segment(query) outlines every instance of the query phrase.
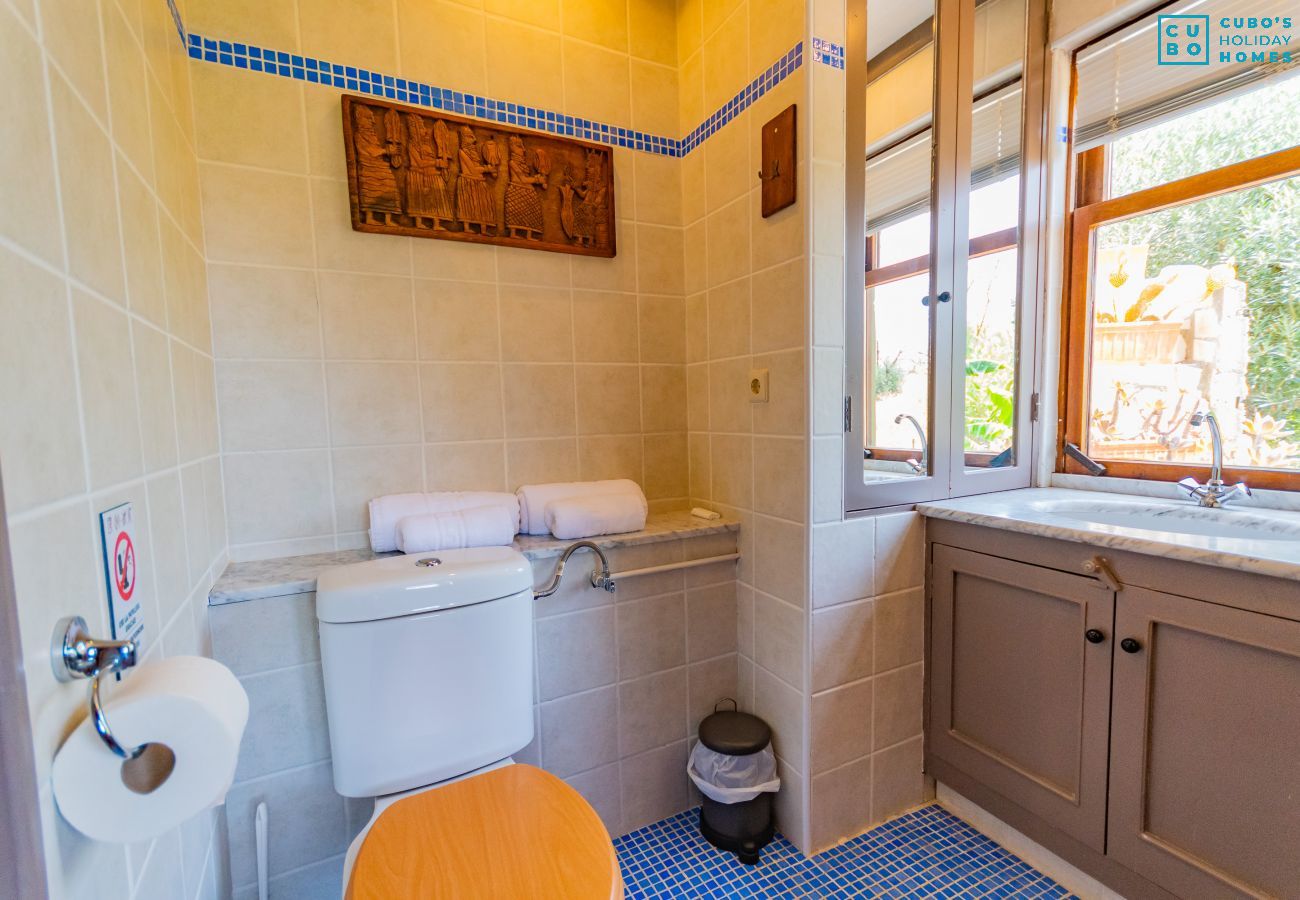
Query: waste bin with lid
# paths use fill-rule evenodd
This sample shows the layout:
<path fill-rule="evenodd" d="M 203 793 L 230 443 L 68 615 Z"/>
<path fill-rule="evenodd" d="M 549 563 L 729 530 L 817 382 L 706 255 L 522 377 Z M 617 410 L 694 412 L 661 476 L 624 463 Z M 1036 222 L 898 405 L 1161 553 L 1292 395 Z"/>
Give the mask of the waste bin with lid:
<path fill-rule="evenodd" d="M 770 746 L 771 728 L 760 718 L 734 709 L 719 711 L 716 707 L 728 701 L 735 707 L 735 700 L 725 697 L 699 725 L 699 740 L 688 763 L 688 774 L 703 795 L 700 824 L 701 833 L 712 845 L 737 854 L 742 863 L 753 865 L 758 862 L 761 849 L 773 839 L 772 805 L 773 795 L 780 787 L 775 758 Z"/>

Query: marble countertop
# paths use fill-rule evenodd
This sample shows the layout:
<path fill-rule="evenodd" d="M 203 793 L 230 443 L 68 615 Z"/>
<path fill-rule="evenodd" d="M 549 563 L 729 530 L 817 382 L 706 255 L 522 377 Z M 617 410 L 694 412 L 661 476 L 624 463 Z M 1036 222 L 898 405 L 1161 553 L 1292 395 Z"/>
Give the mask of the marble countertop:
<path fill-rule="evenodd" d="M 1223 509 L 1201 509 L 1190 501 L 1056 488 L 1033 488 L 919 504 L 916 509 L 925 516 L 1174 559 L 1300 581 L 1300 512 L 1242 506 Z M 1215 533 L 1237 530 L 1238 534 Z"/>
<path fill-rule="evenodd" d="M 399 554 L 393 553 L 376 553 L 366 548 L 256 561 L 230 563 L 209 592 L 209 605 L 218 605 L 268 597 L 296 594 L 315 591 L 318 572 L 331 567 L 356 563 Z M 590 539 L 604 550 L 738 531 L 739 523 L 730 519 L 706 520 L 692 516 L 688 510 L 650 514 L 644 530 L 598 537 Z M 518 535 L 512 546 L 530 559 L 541 559 L 558 556 L 574 540 L 561 540 L 548 535 L 538 536 Z"/>

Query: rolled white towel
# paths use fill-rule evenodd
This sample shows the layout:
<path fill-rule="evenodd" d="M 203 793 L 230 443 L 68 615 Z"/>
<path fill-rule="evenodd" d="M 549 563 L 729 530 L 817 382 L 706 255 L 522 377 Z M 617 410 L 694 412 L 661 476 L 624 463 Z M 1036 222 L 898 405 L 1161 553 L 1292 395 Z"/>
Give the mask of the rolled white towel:
<path fill-rule="evenodd" d="M 511 544 L 516 534 L 515 525 L 507 508 L 500 504 L 475 508 L 405 517 L 398 521 L 396 528 L 396 541 L 398 549 L 407 554 L 472 547 L 502 546 Z"/>
<path fill-rule="evenodd" d="M 519 505 L 521 532 L 532 535 L 548 534 L 545 514 L 547 505 L 556 500 L 580 497 L 625 493 L 633 493 L 645 499 L 638 484 L 628 479 L 600 481 L 538 484 L 521 486 L 516 493 Z"/>
<path fill-rule="evenodd" d="M 630 492 L 560 499 L 547 504 L 545 514 L 546 523 L 551 533 L 557 538 L 566 540 L 637 531 L 645 527 L 648 509 L 644 496 L 639 491 L 634 494 Z"/>
<path fill-rule="evenodd" d="M 496 505 L 503 507 L 512 519 L 518 533 L 519 515 L 518 499 L 513 494 L 502 492 L 438 492 L 434 493 L 409 493 L 382 496 L 371 500 L 369 504 L 370 529 L 369 536 L 372 549 L 376 552 L 388 552 L 398 549 L 396 538 L 397 523 L 403 518 Z"/>

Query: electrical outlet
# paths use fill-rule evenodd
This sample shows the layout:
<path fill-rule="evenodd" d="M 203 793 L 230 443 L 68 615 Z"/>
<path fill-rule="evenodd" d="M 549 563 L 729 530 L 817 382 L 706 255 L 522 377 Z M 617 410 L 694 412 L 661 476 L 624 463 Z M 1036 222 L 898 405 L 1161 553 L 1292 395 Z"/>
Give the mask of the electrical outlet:
<path fill-rule="evenodd" d="M 769 399 L 769 369 L 751 369 L 749 377 L 749 390 L 751 403 L 766 403 Z"/>

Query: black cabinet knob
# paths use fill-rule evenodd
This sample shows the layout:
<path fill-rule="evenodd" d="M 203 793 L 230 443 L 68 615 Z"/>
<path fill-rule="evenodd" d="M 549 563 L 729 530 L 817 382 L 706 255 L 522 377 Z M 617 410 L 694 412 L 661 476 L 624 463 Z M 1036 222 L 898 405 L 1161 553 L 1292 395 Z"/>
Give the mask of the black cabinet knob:
<path fill-rule="evenodd" d="M 1094 629 L 1088 629 L 1085 633 L 1085 637 L 1088 642 L 1095 644 L 1102 643 L 1105 639 L 1105 635 L 1101 630 L 1093 628 Z"/>
<path fill-rule="evenodd" d="M 1141 643 L 1137 640 L 1133 638 L 1124 638 L 1120 643 L 1121 649 L 1128 653 L 1136 653 L 1140 651 L 1142 647 Z"/>

